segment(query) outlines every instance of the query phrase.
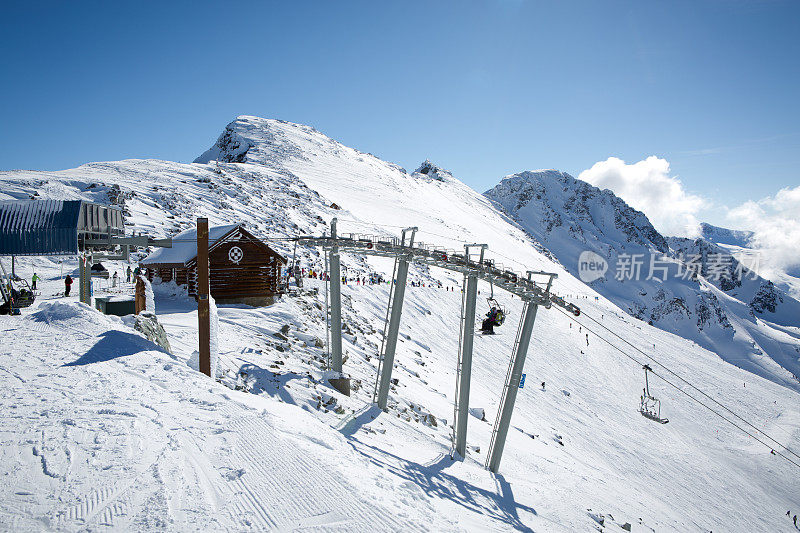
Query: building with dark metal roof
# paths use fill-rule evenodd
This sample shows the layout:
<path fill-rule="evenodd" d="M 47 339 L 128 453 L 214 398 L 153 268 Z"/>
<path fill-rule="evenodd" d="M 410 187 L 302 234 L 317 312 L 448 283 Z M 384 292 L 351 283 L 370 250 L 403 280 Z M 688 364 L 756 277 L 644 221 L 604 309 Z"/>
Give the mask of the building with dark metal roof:
<path fill-rule="evenodd" d="M 124 235 L 124 225 L 122 211 L 119 207 L 97 204 L 80 200 L 10 200 L 0 202 L 0 256 L 65 255 L 76 255 L 84 248 L 83 243 L 88 240 L 96 241 Z"/>

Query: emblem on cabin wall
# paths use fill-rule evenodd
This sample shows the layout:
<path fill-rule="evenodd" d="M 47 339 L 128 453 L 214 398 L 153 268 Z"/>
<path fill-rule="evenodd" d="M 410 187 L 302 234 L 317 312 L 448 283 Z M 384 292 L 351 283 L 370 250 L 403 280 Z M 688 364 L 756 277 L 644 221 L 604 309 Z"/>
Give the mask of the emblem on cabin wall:
<path fill-rule="evenodd" d="M 228 256 L 230 260 L 234 263 L 238 265 L 241 260 L 242 260 L 244 255 L 243 251 L 240 247 L 236 246 L 232 246 L 229 250 Z"/>

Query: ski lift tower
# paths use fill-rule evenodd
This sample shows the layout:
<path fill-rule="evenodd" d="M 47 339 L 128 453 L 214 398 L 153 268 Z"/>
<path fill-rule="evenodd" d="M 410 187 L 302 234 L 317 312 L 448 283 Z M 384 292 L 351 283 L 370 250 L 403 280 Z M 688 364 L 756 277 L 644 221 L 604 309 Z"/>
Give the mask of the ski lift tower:
<path fill-rule="evenodd" d="M 546 288 L 542 294 L 534 294 L 523 296 L 523 310 L 522 315 L 516 336 L 498 412 L 493 431 L 487 456 L 486 467 L 491 471 L 497 474 L 504 448 L 516 399 L 523 373 L 525 361 L 532 334 L 533 327 L 539 305 L 543 305 L 548 309 L 551 305 L 553 300 L 548 297 L 553 281 L 558 274 L 538 271 L 527 271 L 527 279 L 532 282 L 534 274 L 547 277 Z"/>
<path fill-rule="evenodd" d="M 453 441 L 453 451 L 462 457 L 466 456 L 466 441 L 471 377 L 472 359 L 474 336 L 478 279 L 476 272 L 464 272 L 460 325 L 459 350 L 456 374 L 456 386 L 454 408 Z M 488 248 L 488 244 L 466 244 L 465 249 L 465 256 L 469 262 L 471 258 L 471 249 L 478 249 L 478 264 L 483 264 L 485 252 Z"/>

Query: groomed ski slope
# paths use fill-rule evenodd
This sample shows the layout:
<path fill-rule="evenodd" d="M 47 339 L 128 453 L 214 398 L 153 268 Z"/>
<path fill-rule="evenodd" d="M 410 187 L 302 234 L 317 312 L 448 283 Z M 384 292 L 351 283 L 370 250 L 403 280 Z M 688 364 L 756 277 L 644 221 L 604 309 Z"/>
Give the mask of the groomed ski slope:
<path fill-rule="evenodd" d="M 636 412 L 644 377 L 640 368 L 591 334 L 586 347 L 585 333 L 556 310 L 540 310 L 526 366 L 526 387 L 520 393 L 499 476 L 490 475 L 482 467 L 521 309 L 520 302 L 498 293 L 510 316 L 499 336 L 476 338 L 471 407 L 485 409 L 487 421 L 470 418 L 467 460 L 453 463 L 448 456 L 457 345 L 460 292 L 428 287 L 408 287 L 389 413 L 369 408 L 388 287 L 349 285 L 344 288 L 346 369 L 362 386 L 348 399 L 327 386 L 316 338 L 325 338 L 320 294 L 287 299 L 267 309 L 220 307 L 221 384 L 191 372 L 184 362 L 196 347 L 194 302 L 159 289 L 156 310 L 169 335 L 175 357 L 160 352 L 120 324 L 74 304 L 52 308 L 45 297 L 20 317 L 0 317 L 0 369 L 3 454 L 0 523 L 11 529 L 104 529 L 104 523 L 141 529 L 315 529 L 324 523 L 329 530 L 484 530 L 587 531 L 627 522 L 639 531 L 774 531 L 791 527 L 784 514 L 800 500 L 798 469 L 655 378 L 650 383 L 671 423 L 659 426 Z M 187 227 L 195 216 L 209 215 L 213 224 L 247 221 L 258 235 L 320 233 L 333 215 L 340 218 L 340 230 L 397 233 L 397 226 L 419 225 L 419 239 L 457 247 L 457 241 L 488 242 L 502 264 L 513 267 L 511 260 L 560 273 L 555 288 L 614 331 L 656 357 L 720 401 L 795 450 L 800 446 L 800 409 L 795 392 L 738 369 L 691 342 L 633 320 L 541 254 L 526 235 L 461 182 L 409 175 L 368 155 L 318 139 L 267 167 L 249 163 L 191 164 L 136 160 L 94 164 L 56 173 L 0 172 L 0 191 L 12 197 L 40 196 L 101 199 L 113 183 L 137 194 L 125 202 L 135 229 L 161 235 Z M 47 298 L 58 289 L 59 266 L 49 259 L 21 260 L 20 273 L 44 276 Z M 391 270 L 391 262 L 344 257 L 348 275 Z M 412 268 L 411 280 L 457 287 L 459 282 L 447 273 Z M 315 250 L 297 250 L 306 265 L 320 268 L 322 260 Z M 282 123 L 280 135 L 321 135 Z M 288 256 L 292 248 L 284 241 L 270 242 Z M 289 324 L 286 342 L 273 335 Z M 250 393 L 229 389 L 243 382 Z"/>
<path fill-rule="evenodd" d="M 54 302 L 23 319 L 2 320 L 3 334 L 15 337 L 12 351 L 3 350 L 4 367 L 3 467 L 5 512 L 0 517 L 3 526 L 13 530 L 86 528 L 208 530 L 328 528 L 360 531 L 421 528 L 370 497 L 380 489 L 365 460 L 347 445 L 346 440 L 302 410 L 215 385 L 128 328 L 78 303 Z M 360 473 L 354 478 L 347 474 L 351 468 Z M 13 361 L 14 371 L 5 366 Z"/>

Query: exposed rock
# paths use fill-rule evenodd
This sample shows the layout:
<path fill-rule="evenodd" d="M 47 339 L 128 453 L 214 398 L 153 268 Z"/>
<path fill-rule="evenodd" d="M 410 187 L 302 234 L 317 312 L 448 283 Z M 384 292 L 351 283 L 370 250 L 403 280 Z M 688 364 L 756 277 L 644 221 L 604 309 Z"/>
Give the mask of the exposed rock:
<path fill-rule="evenodd" d="M 135 330 L 140 332 L 149 340 L 155 343 L 171 354 L 171 348 L 166 333 L 163 327 L 158 321 L 155 314 L 145 311 L 136 315 L 134 326 Z"/>

